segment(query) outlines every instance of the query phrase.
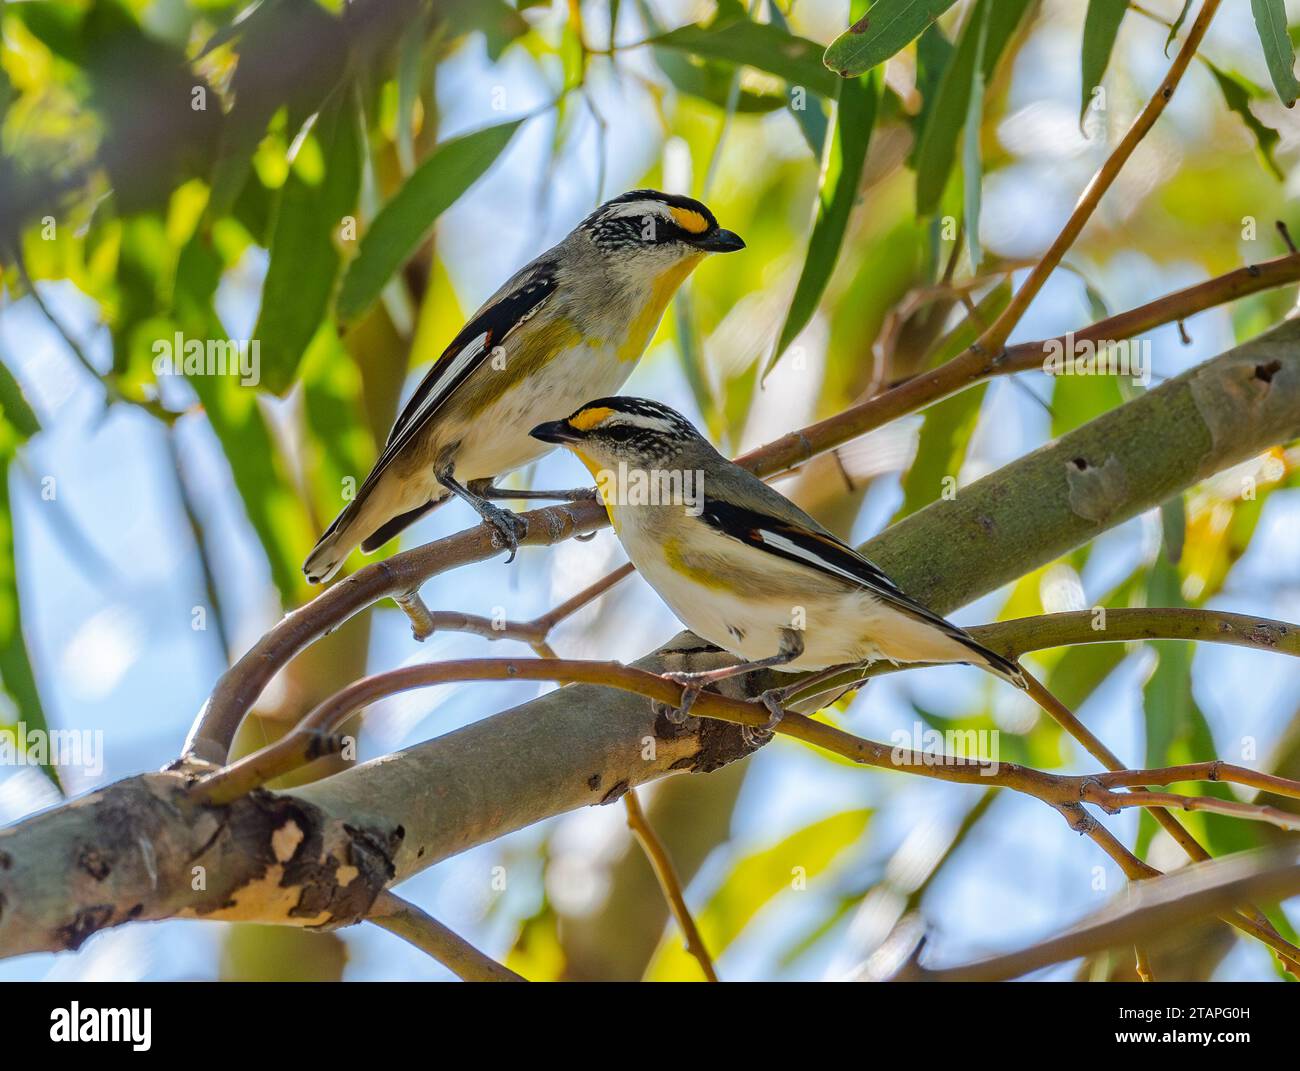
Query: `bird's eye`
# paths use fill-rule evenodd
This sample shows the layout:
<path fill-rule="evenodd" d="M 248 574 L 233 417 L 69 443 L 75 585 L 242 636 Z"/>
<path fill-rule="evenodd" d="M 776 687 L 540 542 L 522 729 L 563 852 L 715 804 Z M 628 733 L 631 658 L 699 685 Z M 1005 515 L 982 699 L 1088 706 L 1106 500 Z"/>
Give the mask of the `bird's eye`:
<path fill-rule="evenodd" d="M 604 437 L 615 442 L 628 442 L 636 435 L 637 429 L 629 425 L 616 425 L 609 428 L 604 431 Z"/>

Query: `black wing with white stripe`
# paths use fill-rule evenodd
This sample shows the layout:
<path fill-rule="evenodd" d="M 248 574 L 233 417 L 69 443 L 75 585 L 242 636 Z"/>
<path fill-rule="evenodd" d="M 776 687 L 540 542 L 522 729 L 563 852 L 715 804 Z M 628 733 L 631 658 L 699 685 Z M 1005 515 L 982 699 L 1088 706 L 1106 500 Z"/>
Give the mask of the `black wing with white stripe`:
<path fill-rule="evenodd" d="M 817 530 L 741 506 L 706 497 L 702 517 L 715 529 L 750 546 L 864 587 L 897 608 L 934 624 L 951 633 L 961 633 L 959 629 L 906 595 L 891 578 L 865 557 L 829 533 Z"/>
<path fill-rule="evenodd" d="M 715 529 L 750 546 L 864 587 L 895 609 L 931 624 L 978 655 L 987 668 L 1022 688 L 1027 687 L 1019 666 L 981 644 L 963 630 L 909 597 L 881 570 L 857 551 L 828 532 L 787 519 L 777 518 L 763 512 L 706 497 L 702 517 Z"/>
<path fill-rule="evenodd" d="M 422 429 L 459 385 L 489 357 L 494 347 L 501 345 L 518 327 L 536 315 L 556 288 L 555 263 L 545 262 L 536 266 L 530 278 L 514 291 L 484 309 L 459 332 L 423 379 L 395 421 L 384 449 L 364 484 L 371 485 L 392 460 Z"/>

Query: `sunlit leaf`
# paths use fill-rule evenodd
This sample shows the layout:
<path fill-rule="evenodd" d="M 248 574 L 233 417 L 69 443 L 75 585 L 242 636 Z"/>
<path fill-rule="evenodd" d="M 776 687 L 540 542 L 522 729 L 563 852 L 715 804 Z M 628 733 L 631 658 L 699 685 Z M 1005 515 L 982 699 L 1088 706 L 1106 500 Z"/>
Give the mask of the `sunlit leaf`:
<path fill-rule="evenodd" d="M 709 952 L 715 958 L 725 951 L 766 904 L 796 884 L 810 881 L 829 867 L 836 857 L 862 835 L 873 812 L 865 809 L 842 812 L 812 823 L 778 843 L 737 861 L 702 911 L 696 913 L 696 921 Z M 679 934 L 673 930 L 661 944 L 645 975 L 647 981 L 698 977 L 698 969 L 683 948 Z"/>
<path fill-rule="evenodd" d="M 308 591 L 299 566 L 314 541 L 314 531 L 300 498 L 282 465 L 282 460 L 258 402 L 256 388 L 234 375 L 198 374 L 188 380 L 202 402 L 206 416 L 221 445 L 245 511 L 266 554 L 271 576 L 285 606 L 298 605 Z M 192 239 L 182 251 L 176 277 L 175 310 L 178 325 L 187 338 L 223 341 L 227 338 L 211 306 L 222 264 L 201 234 Z"/>
<path fill-rule="evenodd" d="M 763 373 L 765 378 L 789 345 L 811 319 L 835 267 L 856 199 L 879 97 L 879 78 L 875 74 L 844 82 L 836 108 L 833 133 L 823 167 L 815 220 L 803 268 L 774 351 Z"/>
<path fill-rule="evenodd" d="M 1170 25 L 1169 31 L 1164 44 L 1164 54 L 1168 58 L 1170 48 L 1183 24 L 1191 7 L 1193 0 L 1185 0 L 1176 18 Z"/>
<path fill-rule="evenodd" d="M 353 320 L 370 306 L 391 277 L 425 240 L 438 217 L 484 174 L 509 143 L 524 120 L 520 119 L 484 128 L 441 143 L 373 219 L 362 238 L 357 256 L 347 268 L 336 304 L 341 319 Z"/>
<path fill-rule="evenodd" d="M 361 174 L 361 153 L 351 95 L 345 84 L 331 103 L 318 116 L 309 135 L 324 173 L 305 174 L 310 169 L 302 165 L 303 149 L 280 192 L 260 310 L 254 335 L 260 342 L 263 387 L 280 394 L 292 385 L 302 354 L 325 317 L 338 276 L 341 258 L 334 241 L 344 217 L 354 211 Z"/>
<path fill-rule="evenodd" d="M 955 0 L 875 0 L 866 14 L 832 42 L 825 52 L 824 63 L 843 77 L 857 76 L 882 63 L 914 40 L 936 19 L 952 6 Z"/>
<path fill-rule="evenodd" d="M 1261 121 L 1251 109 L 1250 102 L 1265 95 L 1263 89 L 1240 74 L 1223 70 L 1212 63 L 1205 61 L 1221 92 L 1228 108 L 1240 117 L 1256 141 L 1259 152 L 1266 166 L 1280 182 L 1286 177 L 1275 159 L 1274 151 L 1280 139 L 1279 132 Z"/>
<path fill-rule="evenodd" d="M 838 79 L 821 64 L 821 47 L 814 42 L 789 33 L 770 23 L 755 23 L 745 17 L 715 21 L 710 26 L 687 25 L 652 38 L 649 43 L 657 47 L 678 50 L 706 58 L 751 66 L 782 78 L 793 86 L 802 86 L 825 97 L 834 98 L 838 91 Z"/>
<path fill-rule="evenodd" d="M 0 417 L 13 428 L 20 440 L 25 440 L 40 431 L 40 423 L 30 406 L 19 384 L 5 363 L 0 362 Z"/>
<path fill-rule="evenodd" d="M 979 235 L 979 224 L 983 170 L 980 143 L 984 106 L 985 79 L 984 74 L 984 58 L 987 42 L 991 8 L 988 4 L 976 8 L 975 17 L 978 21 L 978 32 L 972 81 L 964 127 L 963 144 L 963 169 L 962 173 L 967 246 L 972 269 L 979 269 L 982 257 Z"/>
<path fill-rule="evenodd" d="M 9 455 L 0 460 L 3 467 L 0 471 L 0 684 L 12 710 L 12 720 L 0 712 L 0 733 L 6 733 L 15 748 L 20 748 L 24 734 L 18 731 L 21 725 L 29 739 L 33 732 L 46 734 L 48 727 L 23 631 L 23 614 L 16 567 L 13 517 L 9 489 Z M 57 787 L 59 783 L 56 769 L 47 762 L 41 767 Z"/>
<path fill-rule="evenodd" d="M 1025 13 L 1031 5 L 1031 0 L 979 0 L 961 29 L 953 55 L 945 68 L 923 130 L 915 158 L 917 177 L 917 211 L 919 215 L 931 215 L 937 207 L 955 162 L 957 138 L 967 119 L 973 80 L 976 76 L 982 21 L 982 9 L 990 4 L 982 63 L 978 65 L 986 83 L 990 79 L 1002 54 Z"/>
<path fill-rule="evenodd" d="M 1300 92 L 1300 84 L 1294 74 L 1295 53 L 1287 29 L 1287 18 L 1283 0 L 1251 0 L 1251 8 L 1271 79 L 1280 99 L 1287 108 L 1293 107 Z"/>
<path fill-rule="evenodd" d="M 1109 62 L 1122 20 L 1128 8 L 1128 0 L 1089 0 L 1083 33 L 1081 64 L 1082 80 L 1080 122 L 1092 101 L 1094 90 L 1100 86 Z"/>

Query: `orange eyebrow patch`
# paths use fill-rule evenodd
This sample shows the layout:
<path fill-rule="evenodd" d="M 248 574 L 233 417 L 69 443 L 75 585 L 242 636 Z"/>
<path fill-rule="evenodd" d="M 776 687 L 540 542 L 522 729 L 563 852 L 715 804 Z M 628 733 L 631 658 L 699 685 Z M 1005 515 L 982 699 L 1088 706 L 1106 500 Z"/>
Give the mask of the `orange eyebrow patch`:
<path fill-rule="evenodd" d="M 614 411 L 609 407 L 596 407 L 581 412 L 569 421 L 570 425 L 580 431 L 590 431 L 606 419 Z"/>
<path fill-rule="evenodd" d="M 685 230 L 694 234 L 700 234 L 708 230 L 708 222 L 700 213 L 691 209 L 671 207 L 670 212 L 674 220 Z"/>

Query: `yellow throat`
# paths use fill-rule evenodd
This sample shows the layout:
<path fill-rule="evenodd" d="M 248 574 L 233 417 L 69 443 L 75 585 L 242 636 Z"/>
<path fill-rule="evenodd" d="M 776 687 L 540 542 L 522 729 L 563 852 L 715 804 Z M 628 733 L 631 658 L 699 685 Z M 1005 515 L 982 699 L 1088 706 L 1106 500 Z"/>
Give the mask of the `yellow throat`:
<path fill-rule="evenodd" d="M 704 252 L 696 252 L 684 258 L 664 271 L 653 283 L 648 298 L 629 326 L 627 337 L 617 351 L 617 358 L 622 361 L 636 361 L 642 355 L 662 317 L 665 308 L 681 284 L 704 256 Z"/>
<path fill-rule="evenodd" d="M 590 472 L 595 482 L 610 521 L 616 533 L 621 529 L 614 509 L 618 492 L 613 472 L 601 465 L 578 447 L 570 446 L 571 450 Z"/>

